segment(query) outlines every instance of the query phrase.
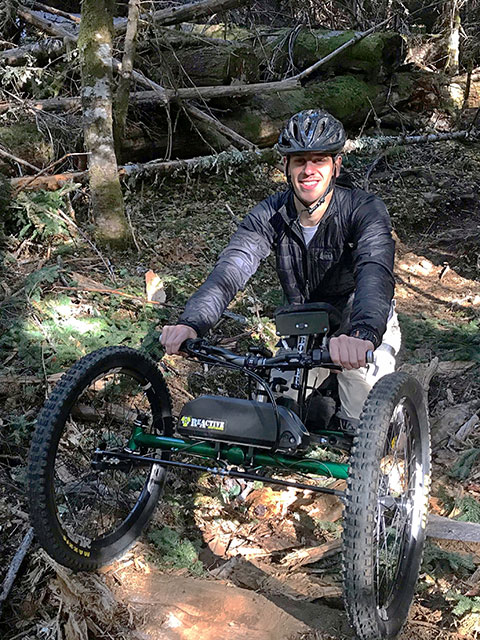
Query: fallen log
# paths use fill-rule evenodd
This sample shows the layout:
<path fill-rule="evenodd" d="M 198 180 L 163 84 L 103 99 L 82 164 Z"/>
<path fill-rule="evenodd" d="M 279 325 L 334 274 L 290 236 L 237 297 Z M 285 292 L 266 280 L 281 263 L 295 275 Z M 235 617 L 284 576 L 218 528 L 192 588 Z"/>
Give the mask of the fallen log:
<path fill-rule="evenodd" d="M 155 24 L 167 26 L 196 20 L 197 19 L 223 12 L 241 5 L 246 4 L 247 0 L 206 0 L 199 2 L 194 2 L 153 12 L 149 17 L 149 21 L 153 21 Z M 120 34 L 126 32 L 127 20 L 116 22 L 115 29 L 116 33 Z"/>
<path fill-rule="evenodd" d="M 361 126 L 372 107 L 379 113 L 385 108 L 388 91 L 387 86 L 369 84 L 355 76 L 337 76 L 323 82 L 309 84 L 304 88 L 298 88 L 280 93 L 274 90 L 265 92 L 260 89 L 253 99 L 243 105 L 238 105 L 236 109 L 222 117 L 223 123 L 261 147 L 273 145 L 277 140 L 279 132 L 288 118 L 294 113 L 300 110 L 322 107 L 339 119 L 348 127 Z"/>
<path fill-rule="evenodd" d="M 302 88 L 301 83 L 293 78 L 289 78 L 280 82 L 272 82 L 232 85 L 224 86 L 182 87 L 175 90 L 166 90 L 166 94 L 169 100 L 183 100 L 198 99 L 209 100 L 228 97 L 246 97 L 269 93 L 286 92 Z M 75 110 L 80 108 L 80 97 L 61 97 L 37 100 L 0 101 L 0 114 L 20 105 L 24 108 L 28 108 L 54 112 L 68 110 Z M 130 103 L 134 105 L 154 104 L 162 101 L 162 97 L 156 90 L 144 90 L 130 93 Z M 408 90 L 397 96 L 390 94 L 393 106 L 400 102 L 405 102 L 409 99 Z M 404 84 L 403 78 L 411 74 L 398 73 L 395 77 L 397 84 Z M 337 76 L 341 78 L 352 78 L 352 89 L 357 86 L 359 79 L 352 76 Z M 380 87 L 387 94 L 389 89 L 383 85 L 373 85 L 372 93 Z M 416 85 L 413 81 L 410 86 L 413 93 L 416 89 Z M 319 83 L 315 85 L 310 83 L 308 87 L 314 87 L 324 83 Z M 344 83 L 339 89 L 344 91 L 346 87 Z M 450 134 L 442 133 L 443 137 Z"/>
<path fill-rule="evenodd" d="M 63 38 L 67 44 L 76 44 L 78 39 L 78 30 L 74 24 L 72 30 L 67 30 L 56 23 L 41 16 L 25 7 L 20 6 L 17 12 L 20 17 L 26 22 L 35 26 L 44 32 L 57 37 Z M 164 88 L 154 81 L 147 78 L 141 73 L 137 71 L 132 71 L 132 78 L 141 84 L 158 93 L 161 102 L 168 103 L 168 97 Z M 121 72 L 122 65 L 119 60 L 113 58 L 112 63 L 114 71 Z"/>
<path fill-rule="evenodd" d="M 25 22 L 52 36 L 63 38 L 65 42 L 75 44 L 77 40 L 78 36 L 76 25 L 72 25 L 72 30 L 68 30 L 59 24 L 40 15 L 24 6 L 20 5 L 17 11 L 18 16 Z"/>
<path fill-rule="evenodd" d="M 163 86 L 173 91 L 181 87 L 223 86 L 235 83 L 247 84 L 260 81 L 260 61 L 249 43 L 201 38 L 197 36 L 162 28 L 158 36 L 159 42 L 153 49 L 148 41 L 143 43 L 136 60 L 137 68 L 147 76 L 153 78 Z"/>
<path fill-rule="evenodd" d="M 76 110 L 81 108 L 81 98 L 77 96 L 75 97 L 59 97 L 40 100 L 22 99 L 18 98 L 15 102 L 3 101 L 0 102 L 0 114 L 7 112 L 20 106 L 24 110 L 32 109 L 34 110 L 50 112 Z M 151 96 L 156 94 L 156 92 L 149 91 L 144 93 L 148 93 L 150 103 L 152 100 Z M 136 101 L 135 97 L 131 98 L 131 100 Z"/>
<path fill-rule="evenodd" d="M 46 5 L 36 0 L 30 0 L 32 6 L 36 9 L 49 13 L 63 17 L 67 19 L 76 23 L 80 23 L 81 19 L 78 15 L 73 14 L 48 5 Z"/>
<path fill-rule="evenodd" d="M 390 74 L 403 62 L 405 55 L 405 47 L 400 34 L 389 32 L 375 32 L 390 21 L 386 20 L 363 32 L 314 30 L 305 28 L 296 34 L 292 43 L 287 36 L 292 30 L 280 29 L 275 36 L 267 36 L 266 41 L 261 43 L 261 49 L 256 49 L 258 57 L 267 56 L 270 71 L 283 76 L 293 64 L 296 69 L 305 69 L 294 76 L 302 80 L 313 73 L 320 66 L 340 72 L 362 71 L 372 78 L 380 74 Z M 316 61 L 321 60 L 321 65 Z"/>
<path fill-rule="evenodd" d="M 119 167 L 119 174 L 121 178 L 132 177 L 143 177 L 154 174 L 163 175 L 168 175 L 183 171 L 195 174 L 207 171 L 219 172 L 232 166 L 250 165 L 264 163 L 276 165 L 279 157 L 275 150 L 270 149 L 223 152 L 217 155 L 203 156 L 184 160 L 160 161 L 141 164 L 132 164 Z M 13 178 L 10 182 L 15 189 L 25 189 L 23 188 L 54 190 L 59 188 L 67 182 L 72 180 L 82 182 L 88 178 L 88 171 L 84 171 L 36 177 L 32 180 L 32 176 Z"/>
<path fill-rule="evenodd" d="M 31 189 L 57 190 L 69 182 L 73 181 L 78 182 L 82 182 L 88 178 L 88 171 L 83 171 L 81 172 L 72 172 L 52 175 L 35 177 L 32 181 L 32 176 L 27 176 L 11 179 L 11 184 L 14 189 L 22 190 L 26 188 Z"/>
<path fill-rule="evenodd" d="M 480 524 L 453 520 L 448 518 L 429 513 L 426 532 L 427 536 L 440 539 L 456 540 L 466 542 L 473 542 L 480 543 Z"/>
<path fill-rule="evenodd" d="M 21 65 L 27 62 L 30 57 L 33 57 L 40 61 L 43 59 L 48 59 L 54 56 L 59 56 L 65 51 L 66 43 L 62 40 L 54 38 L 46 38 L 26 46 L 5 50 L 0 52 L 0 61 L 7 65 L 14 66 Z"/>
<path fill-rule="evenodd" d="M 273 147 L 265 149 L 224 151 L 216 155 L 200 156 L 189 159 L 130 164 L 119 167 L 119 174 L 121 178 L 130 177 L 140 178 L 155 174 L 162 175 L 176 174 L 185 171 L 193 174 L 211 171 L 218 172 L 229 167 L 259 164 L 264 163 L 279 167 L 280 156 Z M 84 171 L 36 177 L 29 176 L 10 179 L 11 184 L 14 189 L 41 189 L 54 190 L 59 188 L 69 181 L 74 180 L 80 182 L 84 181 L 88 175 L 88 171 Z M 415 136 L 381 137 L 383 145 L 387 139 L 391 145 L 397 145 L 419 143 L 449 139 L 474 139 L 480 137 L 480 131 L 476 130 L 472 132 L 467 131 L 453 132 L 446 139 L 442 134 L 427 136 Z M 363 153 L 370 152 L 372 148 L 367 146 L 366 142 L 371 140 L 374 149 L 377 138 L 364 137 L 357 140 L 348 140 L 346 146 L 345 153 Z M 477 408 L 477 403 L 473 403 L 472 410 Z M 442 430 L 441 438 L 445 436 Z"/>
<path fill-rule="evenodd" d="M 474 140 L 480 136 L 480 129 L 475 129 L 449 132 L 444 132 L 416 135 L 387 136 L 371 137 L 365 137 L 355 141 L 354 150 L 358 153 L 364 151 L 370 152 L 376 150 L 382 149 L 387 147 L 399 145 L 423 144 L 425 143 L 459 139 Z M 347 153 L 350 150 L 346 149 Z"/>

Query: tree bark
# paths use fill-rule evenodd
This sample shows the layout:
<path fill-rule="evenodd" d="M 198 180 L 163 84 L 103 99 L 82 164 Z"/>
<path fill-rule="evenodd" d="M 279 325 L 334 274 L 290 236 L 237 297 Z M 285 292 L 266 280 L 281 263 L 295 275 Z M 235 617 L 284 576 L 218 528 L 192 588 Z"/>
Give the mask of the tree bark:
<path fill-rule="evenodd" d="M 445 70 L 448 74 L 453 76 L 457 74 L 459 69 L 459 53 L 460 31 L 461 24 L 460 13 L 460 7 L 462 0 L 451 0 L 446 4 L 448 29 L 447 36 L 447 54 L 445 66 Z"/>
<path fill-rule="evenodd" d="M 130 243 L 131 236 L 125 213 L 122 193 L 118 175 L 116 158 L 114 148 L 112 118 L 112 58 L 113 14 L 114 0 L 84 0 L 82 7 L 82 16 L 79 40 L 78 44 L 81 56 L 82 72 L 82 101 L 84 124 L 85 147 L 89 154 L 88 159 L 91 200 L 96 226 L 95 234 L 100 244 L 123 247 Z"/>
<path fill-rule="evenodd" d="M 140 7 L 140 0 L 129 0 L 128 21 L 124 45 L 124 54 L 122 60 L 121 69 L 119 73 L 120 77 L 115 100 L 114 121 L 115 126 L 114 129 L 115 147 L 118 154 L 121 149 L 122 141 L 124 137 L 126 121 L 128 109 L 130 86 L 133 68 L 133 63 L 135 55 L 139 13 Z"/>

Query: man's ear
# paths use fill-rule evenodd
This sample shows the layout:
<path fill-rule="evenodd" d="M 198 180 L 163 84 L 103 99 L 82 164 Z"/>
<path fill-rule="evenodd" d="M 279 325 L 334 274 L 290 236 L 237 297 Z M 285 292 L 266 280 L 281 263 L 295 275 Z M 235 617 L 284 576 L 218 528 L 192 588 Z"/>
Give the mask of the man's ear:
<path fill-rule="evenodd" d="M 339 155 L 335 158 L 335 177 L 337 178 L 339 177 L 342 164 L 342 157 L 343 156 Z"/>

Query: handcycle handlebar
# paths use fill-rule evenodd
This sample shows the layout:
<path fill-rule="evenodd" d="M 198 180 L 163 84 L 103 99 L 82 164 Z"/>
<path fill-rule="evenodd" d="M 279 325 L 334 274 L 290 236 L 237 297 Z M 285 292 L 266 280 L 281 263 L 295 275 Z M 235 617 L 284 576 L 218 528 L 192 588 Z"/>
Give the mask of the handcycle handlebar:
<path fill-rule="evenodd" d="M 179 350 L 206 362 L 230 363 L 237 366 L 249 369 L 264 368 L 280 368 L 284 370 L 294 370 L 298 368 L 311 368 L 319 366 L 326 366 L 332 369 L 342 370 L 340 366 L 333 363 L 327 347 L 317 348 L 306 354 L 294 350 L 271 357 L 266 357 L 262 355 L 251 354 L 241 356 L 227 349 L 209 344 L 205 339 L 201 338 L 184 340 Z M 374 363 L 374 351 L 368 351 L 366 355 L 367 363 Z"/>

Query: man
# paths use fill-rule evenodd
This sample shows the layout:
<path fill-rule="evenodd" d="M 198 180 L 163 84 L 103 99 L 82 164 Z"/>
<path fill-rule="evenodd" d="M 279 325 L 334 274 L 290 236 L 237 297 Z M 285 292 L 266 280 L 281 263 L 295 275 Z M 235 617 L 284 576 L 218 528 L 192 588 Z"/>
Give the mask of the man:
<path fill-rule="evenodd" d="M 256 271 L 260 262 L 273 249 L 276 255 L 277 273 L 289 304 L 324 301 L 332 304 L 342 312 L 345 320 L 341 334 L 331 338 L 329 345 L 332 360 L 345 369 L 338 377 L 343 419 L 356 423 L 371 386 L 381 376 L 393 371 L 400 340 L 398 325 L 392 303 L 394 287 L 393 269 L 394 249 L 390 220 L 384 204 L 378 197 L 358 189 L 350 189 L 336 184 L 342 162 L 341 154 L 346 138 L 342 124 L 327 112 L 320 110 L 306 110 L 292 116 L 280 135 L 277 147 L 283 157 L 289 189 L 269 197 L 254 208 L 243 220 L 206 281 L 190 299 L 177 325 L 164 327 L 161 340 L 168 354 L 177 354 L 183 340 L 203 335 L 218 320 L 230 301 Z M 376 366 L 366 366 L 366 353 L 376 349 Z"/>

